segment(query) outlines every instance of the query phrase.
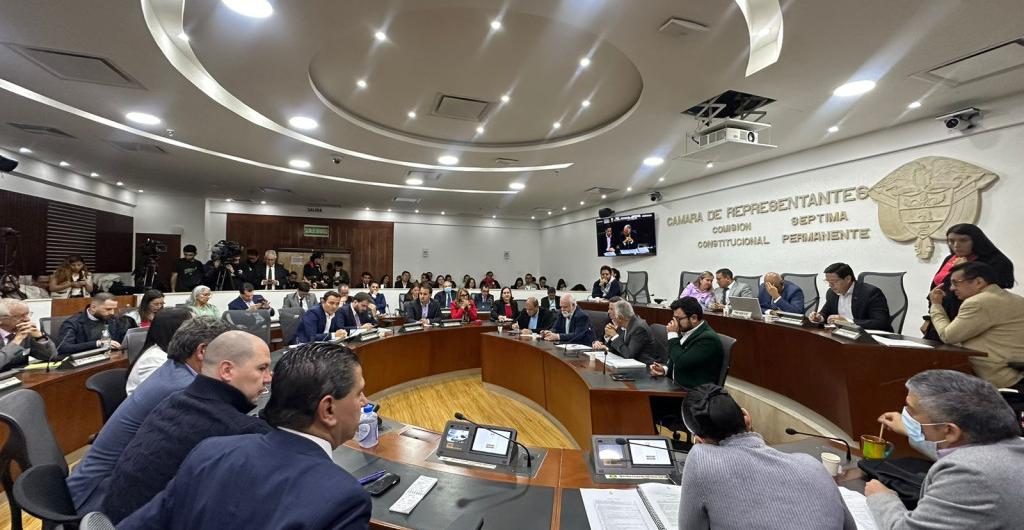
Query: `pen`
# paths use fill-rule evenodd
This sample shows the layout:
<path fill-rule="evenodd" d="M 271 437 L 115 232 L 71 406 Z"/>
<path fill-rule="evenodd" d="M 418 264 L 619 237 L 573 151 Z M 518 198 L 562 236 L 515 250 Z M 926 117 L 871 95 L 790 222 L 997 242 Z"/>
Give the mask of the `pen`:
<path fill-rule="evenodd" d="M 365 485 L 375 481 L 388 472 L 385 471 L 379 471 L 359 479 L 360 485 Z"/>

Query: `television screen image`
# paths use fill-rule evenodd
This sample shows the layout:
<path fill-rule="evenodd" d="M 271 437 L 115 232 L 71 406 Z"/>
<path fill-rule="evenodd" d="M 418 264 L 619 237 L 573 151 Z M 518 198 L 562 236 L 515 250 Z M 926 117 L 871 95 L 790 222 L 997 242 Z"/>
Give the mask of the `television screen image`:
<path fill-rule="evenodd" d="M 654 213 L 639 214 L 604 218 L 597 218 L 596 223 L 597 251 L 598 255 L 607 257 L 618 256 L 643 255 L 656 255 L 656 222 Z"/>

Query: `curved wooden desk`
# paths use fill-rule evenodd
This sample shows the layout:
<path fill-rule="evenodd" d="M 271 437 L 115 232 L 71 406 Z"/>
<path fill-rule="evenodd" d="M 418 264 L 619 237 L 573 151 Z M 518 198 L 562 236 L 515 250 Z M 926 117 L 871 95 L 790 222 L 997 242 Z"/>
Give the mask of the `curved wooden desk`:
<path fill-rule="evenodd" d="M 931 346 L 930 348 L 894 347 L 879 344 L 867 334 L 855 341 L 832 334 L 829 330 L 736 318 L 706 312 L 706 320 L 718 332 L 735 338 L 737 342 L 733 349 L 730 375 L 788 397 L 812 409 L 837 425 L 855 440 L 862 434 L 878 432 L 877 418 L 882 412 L 902 409 L 906 394 L 905 381 L 914 375 L 929 369 L 950 369 L 971 373 L 968 357 L 985 353 L 910 337 L 898 337 Z M 671 310 L 660 306 L 635 305 L 636 314 L 650 323 L 665 323 L 671 320 Z M 607 303 L 580 302 L 580 308 L 607 311 Z M 910 452 L 903 437 L 893 437 L 898 447 Z"/>

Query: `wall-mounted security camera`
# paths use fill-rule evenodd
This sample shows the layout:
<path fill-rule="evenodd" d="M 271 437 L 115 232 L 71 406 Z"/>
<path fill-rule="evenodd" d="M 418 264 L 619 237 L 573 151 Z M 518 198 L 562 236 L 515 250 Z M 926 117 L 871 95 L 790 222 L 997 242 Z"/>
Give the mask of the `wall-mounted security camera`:
<path fill-rule="evenodd" d="M 649 195 L 651 201 L 653 202 L 657 202 L 661 200 L 662 199 L 662 195 L 660 191 L 652 191 Z"/>
<path fill-rule="evenodd" d="M 342 163 L 342 158 L 339 156 L 332 156 L 331 159 L 333 163 L 337 165 Z"/>
<path fill-rule="evenodd" d="M 981 112 L 978 108 L 970 107 L 936 117 L 936 121 L 941 121 L 947 129 L 952 130 L 965 131 L 975 126 L 980 118 Z"/>

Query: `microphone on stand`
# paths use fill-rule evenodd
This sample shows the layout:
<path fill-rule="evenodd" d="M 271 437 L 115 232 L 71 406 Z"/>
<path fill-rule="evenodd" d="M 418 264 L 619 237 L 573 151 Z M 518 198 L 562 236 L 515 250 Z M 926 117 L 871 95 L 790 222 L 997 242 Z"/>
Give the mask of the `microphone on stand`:
<path fill-rule="evenodd" d="M 486 430 L 498 436 L 506 439 L 522 448 L 525 453 L 527 462 L 526 464 L 528 468 L 532 466 L 532 456 L 526 446 L 514 439 L 500 432 L 497 432 L 487 427 L 485 427 L 471 420 L 460 412 L 455 412 L 454 416 L 456 419 L 467 422 L 477 427 L 477 428 Z"/>
<path fill-rule="evenodd" d="M 851 463 L 852 459 L 851 448 L 847 441 L 839 438 L 804 432 L 798 431 L 792 428 L 787 427 L 785 430 L 786 434 L 791 435 L 802 435 L 837 441 L 843 444 L 846 448 L 846 461 Z"/>

